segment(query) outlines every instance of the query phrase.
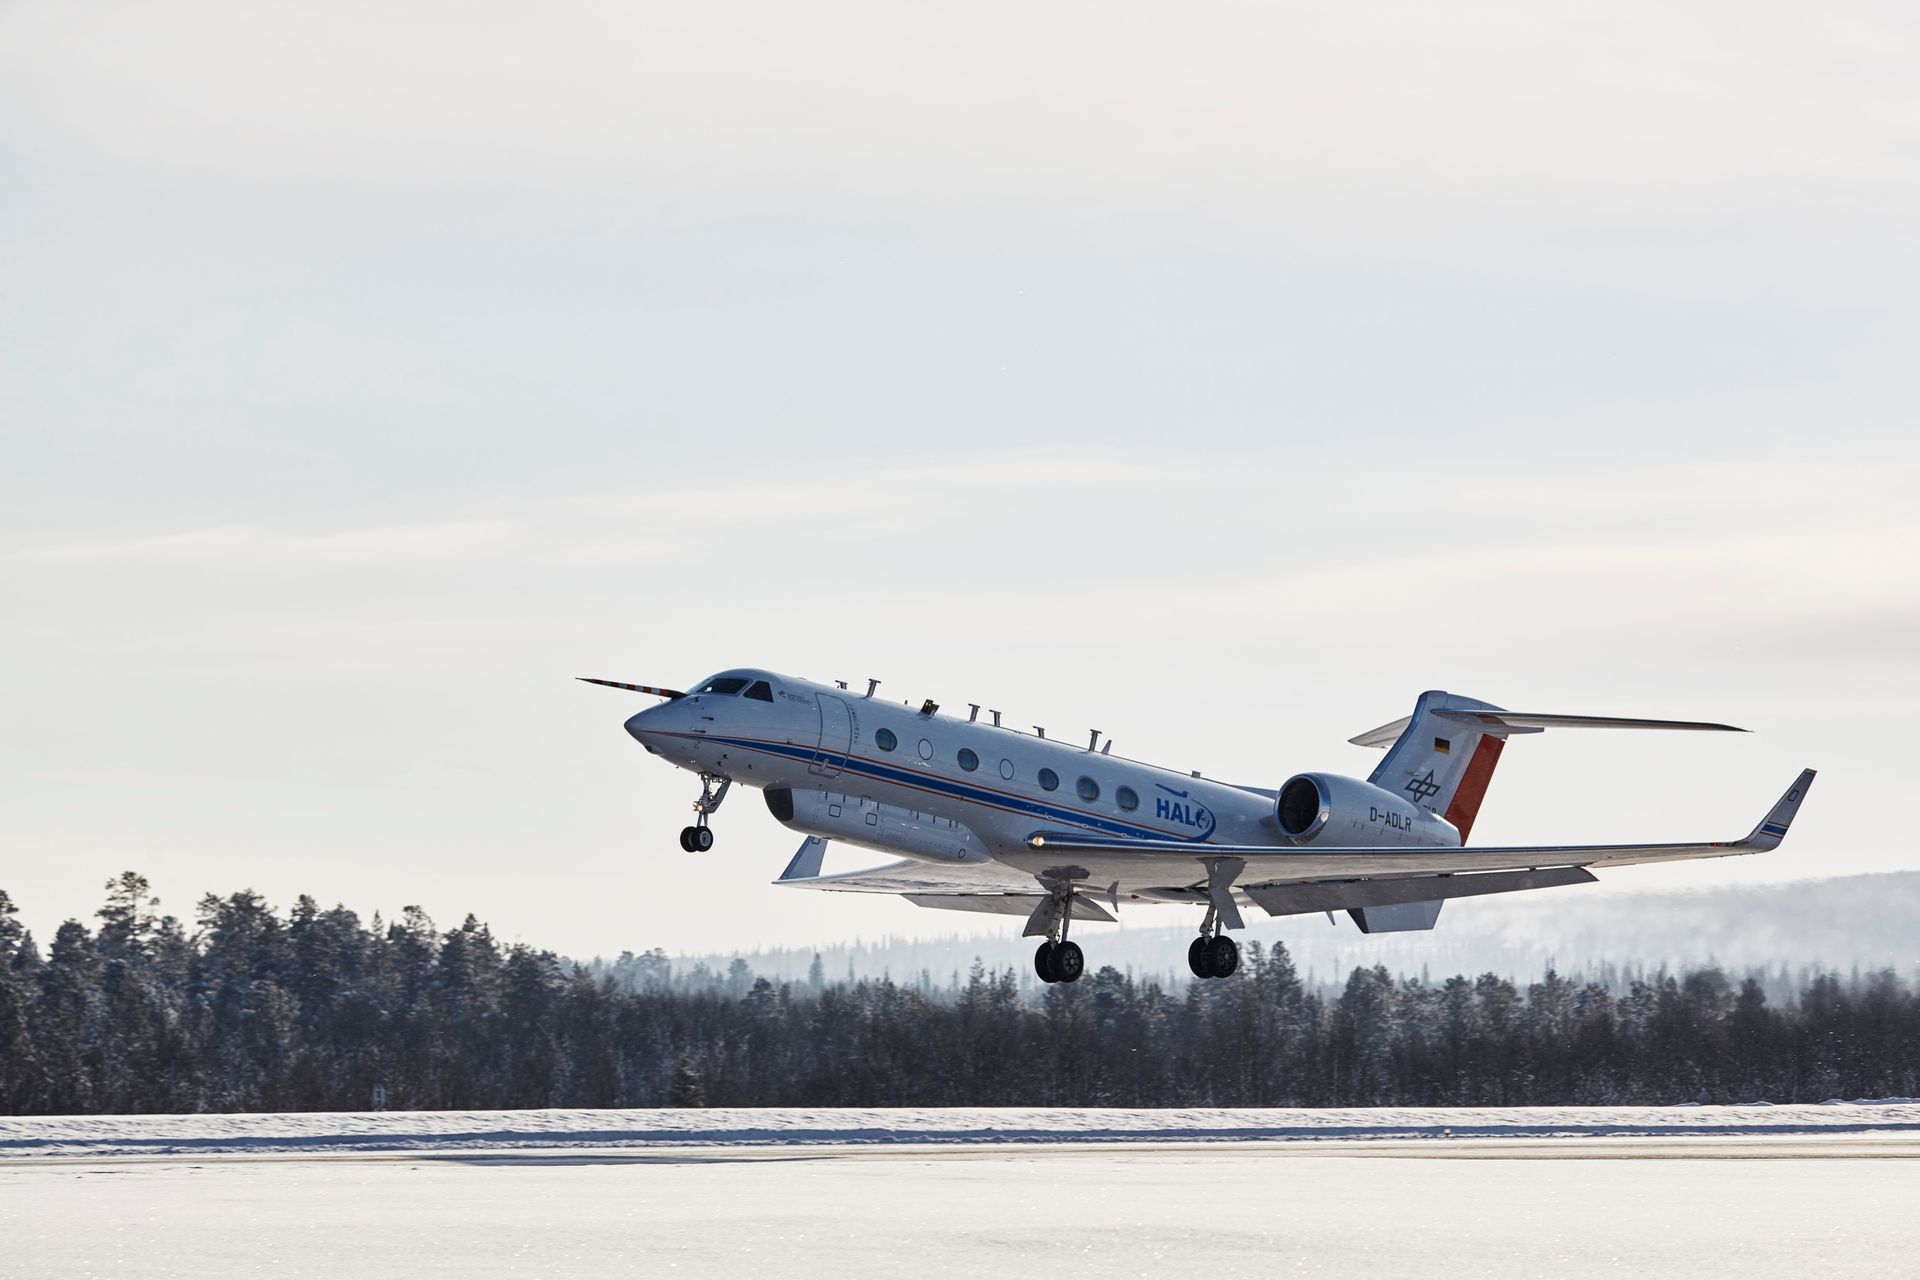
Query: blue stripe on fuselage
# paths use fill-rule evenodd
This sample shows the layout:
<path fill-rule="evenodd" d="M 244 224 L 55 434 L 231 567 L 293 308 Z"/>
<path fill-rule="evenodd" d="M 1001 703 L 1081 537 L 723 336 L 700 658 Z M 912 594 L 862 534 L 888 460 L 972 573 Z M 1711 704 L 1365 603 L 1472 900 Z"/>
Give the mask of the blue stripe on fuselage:
<path fill-rule="evenodd" d="M 1018 813 L 1047 818 L 1122 835 L 1180 839 L 1202 844 L 1213 831 L 1197 835 L 1173 832 L 1107 819 L 1075 810 L 1060 808 L 1014 795 L 956 783 L 935 776 L 911 772 L 848 754 L 844 756 L 812 747 L 727 736 L 677 733 L 668 735 L 695 741 L 717 742 L 812 764 L 820 756 L 823 764 L 837 761 L 840 769 L 874 779 Z"/>

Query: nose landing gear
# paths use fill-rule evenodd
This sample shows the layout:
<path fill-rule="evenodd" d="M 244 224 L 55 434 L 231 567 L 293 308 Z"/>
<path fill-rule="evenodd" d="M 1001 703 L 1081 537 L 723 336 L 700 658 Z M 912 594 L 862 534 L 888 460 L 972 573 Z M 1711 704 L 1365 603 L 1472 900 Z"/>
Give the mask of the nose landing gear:
<path fill-rule="evenodd" d="M 718 809 L 731 785 L 731 779 L 703 773 L 700 776 L 703 788 L 700 798 L 693 803 L 696 816 L 695 824 L 682 829 L 679 839 L 682 850 L 689 852 L 702 852 L 712 849 L 715 837 L 708 823 L 708 817 Z"/>

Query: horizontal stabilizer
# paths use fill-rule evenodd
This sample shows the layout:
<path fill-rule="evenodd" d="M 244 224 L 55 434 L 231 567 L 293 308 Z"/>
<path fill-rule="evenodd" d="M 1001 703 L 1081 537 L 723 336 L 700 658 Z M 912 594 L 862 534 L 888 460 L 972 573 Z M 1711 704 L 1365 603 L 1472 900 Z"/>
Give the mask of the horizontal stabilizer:
<path fill-rule="evenodd" d="M 1455 723 L 1497 736 L 1540 732 L 1550 728 L 1582 728 L 1749 732 L 1736 726 L 1710 722 L 1514 712 L 1499 710 L 1436 709 L 1428 713 L 1433 719 Z M 1412 716 L 1407 716 L 1351 738 L 1352 745 L 1384 748 L 1396 742 L 1412 721 Z"/>

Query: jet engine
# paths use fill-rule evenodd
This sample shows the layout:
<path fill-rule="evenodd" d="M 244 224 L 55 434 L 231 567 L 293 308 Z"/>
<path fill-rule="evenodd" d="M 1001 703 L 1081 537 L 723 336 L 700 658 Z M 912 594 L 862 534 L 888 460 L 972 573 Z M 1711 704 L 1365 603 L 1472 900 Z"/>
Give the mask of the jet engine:
<path fill-rule="evenodd" d="M 1390 846 L 1457 847 L 1462 843 L 1458 830 L 1450 823 L 1404 797 L 1365 781 L 1332 774 L 1304 773 L 1289 779 L 1276 793 L 1275 818 L 1283 839 L 1296 846 Z"/>

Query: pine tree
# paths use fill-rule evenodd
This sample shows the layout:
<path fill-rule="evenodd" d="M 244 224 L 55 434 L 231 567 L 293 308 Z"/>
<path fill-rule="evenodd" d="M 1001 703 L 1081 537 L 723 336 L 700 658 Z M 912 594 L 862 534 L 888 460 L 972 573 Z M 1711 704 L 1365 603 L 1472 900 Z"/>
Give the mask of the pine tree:
<path fill-rule="evenodd" d="M 0 1115 L 33 1111 L 42 1087 L 39 1057 L 31 1035 L 31 998 L 27 983 L 17 968 L 27 933 L 17 920 L 17 910 L 8 894 L 0 889 Z"/>

